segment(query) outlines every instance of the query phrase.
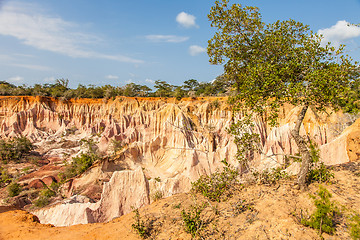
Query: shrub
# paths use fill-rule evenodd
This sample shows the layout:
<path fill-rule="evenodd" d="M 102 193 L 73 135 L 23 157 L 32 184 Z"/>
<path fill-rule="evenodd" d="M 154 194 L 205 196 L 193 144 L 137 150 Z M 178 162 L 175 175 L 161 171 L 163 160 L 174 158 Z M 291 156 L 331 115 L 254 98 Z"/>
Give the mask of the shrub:
<path fill-rule="evenodd" d="M 45 206 L 49 204 L 50 202 L 49 197 L 44 196 L 40 196 L 34 203 L 34 204 L 36 207 L 40 207 L 40 208 Z"/>
<path fill-rule="evenodd" d="M 146 222 L 142 220 L 138 209 L 136 209 L 132 212 L 136 213 L 134 217 L 135 223 L 132 224 L 132 228 L 137 232 L 142 239 L 146 239 L 146 238 L 150 237 L 152 227 L 151 222 L 147 221 Z"/>
<path fill-rule="evenodd" d="M 158 190 L 156 191 L 155 192 L 152 196 L 152 199 L 154 202 L 159 200 L 162 199 L 164 195 L 162 191 Z"/>
<path fill-rule="evenodd" d="M 222 199 L 224 194 L 227 193 L 231 194 L 229 190 L 237 181 L 236 179 L 239 174 L 237 170 L 233 168 L 224 160 L 222 161 L 225 165 L 223 171 L 214 173 L 210 175 L 205 175 L 201 176 L 198 180 L 192 183 L 192 189 L 196 192 L 200 193 L 207 198 L 212 201 L 220 202 Z"/>
<path fill-rule="evenodd" d="M 256 180 L 261 184 L 274 184 L 278 182 L 278 181 L 282 179 L 286 179 L 289 177 L 287 173 L 282 169 L 279 166 L 278 168 L 274 168 L 270 170 L 265 170 L 261 172 L 253 172 L 253 174 Z"/>
<path fill-rule="evenodd" d="M 41 193 L 41 195 L 45 197 L 50 198 L 54 196 L 56 196 L 56 192 L 52 190 L 47 188 L 48 189 L 44 189 Z"/>
<path fill-rule="evenodd" d="M 81 155 L 77 157 L 73 157 L 72 162 L 65 170 L 64 173 L 60 174 L 62 179 L 68 179 L 76 176 L 83 173 L 89 168 L 90 168 L 95 161 L 99 158 L 96 154 L 92 153 L 81 153 Z"/>
<path fill-rule="evenodd" d="M 353 239 L 357 240 L 360 239 L 360 215 L 358 214 L 354 214 L 351 218 L 350 229 L 350 235 Z"/>
<path fill-rule="evenodd" d="M 113 155 L 115 155 L 119 154 L 119 153 L 123 148 L 124 147 L 122 141 L 120 140 L 112 139 L 110 143 L 110 150 Z"/>
<path fill-rule="evenodd" d="M 24 137 L 17 137 L 19 138 L 15 138 L 12 142 L 14 147 L 14 151 L 16 152 L 15 156 L 19 159 L 23 157 L 25 155 L 29 153 L 34 149 L 34 147 L 28 138 Z"/>
<path fill-rule="evenodd" d="M 3 169 L 1 166 L 0 168 L 0 188 L 4 186 L 12 181 L 12 178 L 6 169 Z"/>
<path fill-rule="evenodd" d="M 210 110 L 212 111 L 216 109 L 219 109 L 220 107 L 220 103 L 217 98 L 215 101 L 210 102 L 209 107 Z"/>
<path fill-rule="evenodd" d="M 320 185 L 317 193 L 317 197 L 313 195 L 309 195 L 314 201 L 316 209 L 312 215 L 307 219 L 301 219 L 301 223 L 306 226 L 319 230 L 320 236 L 324 232 L 331 234 L 335 232 L 334 223 L 334 217 L 336 213 L 338 213 L 337 207 L 329 200 L 332 196 L 327 189 Z"/>
<path fill-rule="evenodd" d="M 328 182 L 332 179 L 334 178 L 334 174 L 331 171 L 331 169 L 327 168 L 324 163 L 320 162 L 321 163 L 315 164 L 313 163 L 309 171 L 307 176 L 307 180 L 309 183 L 313 182 L 317 182 L 321 183 Z"/>
<path fill-rule="evenodd" d="M 181 205 L 181 201 L 180 203 L 173 205 L 173 209 L 180 209 Z"/>
<path fill-rule="evenodd" d="M 10 197 L 12 197 L 16 196 L 20 194 L 22 190 L 22 188 L 18 183 L 14 182 L 10 184 L 7 189 Z"/>
<path fill-rule="evenodd" d="M 49 204 L 50 202 L 50 198 L 56 196 L 56 192 L 54 190 L 47 188 L 42 191 L 41 191 L 40 195 L 36 201 L 34 203 L 35 206 L 38 207 L 43 207 Z"/>
<path fill-rule="evenodd" d="M 82 154 L 78 157 L 73 158 L 73 162 L 72 165 L 76 170 L 77 173 L 80 174 L 84 172 L 89 168 L 91 167 L 93 163 L 97 160 L 97 156 L 93 154 Z"/>
<path fill-rule="evenodd" d="M 194 238 L 199 235 L 199 231 L 202 229 L 204 222 L 201 217 L 202 212 L 206 206 L 206 204 L 201 205 L 203 206 L 192 206 L 190 210 L 188 211 L 187 211 L 183 209 L 181 212 L 181 216 L 183 220 L 185 231 L 191 234 L 193 238 Z"/>
<path fill-rule="evenodd" d="M 12 160 L 14 156 L 14 152 L 11 144 L 6 141 L 2 139 L 0 141 L 0 158 L 4 164 L 6 164 L 11 160 Z"/>
<path fill-rule="evenodd" d="M 19 161 L 22 157 L 28 154 L 34 148 L 30 140 L 25 137 L 17 137 L 17 138 L 6 140 L 1 139 L 0 142 L 0 158 L 5 164 L 11 160 L 15 161 Z"/>
<path fill-rule="evenodd" d="M 312 161 L 309 171 L 307 175 L 307 181 L 308 183 L 315 182 L 323 183 L 324 182 L 329 182 L 334 176 L 330 169 L 326 167 L 324 163 L 320 161 L 319 149 L 318 148 L 312 141 L 310 141 L 309 148 Z"/>

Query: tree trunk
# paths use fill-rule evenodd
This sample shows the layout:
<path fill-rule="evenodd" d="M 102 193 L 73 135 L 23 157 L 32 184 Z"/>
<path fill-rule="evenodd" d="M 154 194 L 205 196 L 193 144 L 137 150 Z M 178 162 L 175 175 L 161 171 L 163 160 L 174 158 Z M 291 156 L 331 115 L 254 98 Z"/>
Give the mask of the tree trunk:
<path fill-rule="evenodd" d="M 291 132 L 291 134 L 295 141 L 299 149 L 300 154 L 302 159 L 300 171 L 298 175 L 298 184 L 300 189 L 304 189 L 306 186 L 306 177 L 309 170 L 310 165 L 311 161 L 311 158 L 309 150 L 308 151 L 306 140 L 299 134 L 301 125 L 304 119 L 306 113 L 309 106 L 305 105 L 301 110 L 300 114 L 298 116 L 295 127 Z"/>

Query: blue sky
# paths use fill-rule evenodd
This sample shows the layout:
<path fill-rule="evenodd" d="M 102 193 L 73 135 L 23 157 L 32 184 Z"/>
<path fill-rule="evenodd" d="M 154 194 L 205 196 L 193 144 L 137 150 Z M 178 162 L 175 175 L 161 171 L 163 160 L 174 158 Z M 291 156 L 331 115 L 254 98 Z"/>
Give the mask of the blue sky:
<path fill-rule="evenodd" d="M 121 86 L 131 82 L 153 86 L 153 82 L 160 79 L 179 86 L 185 81 L 192 78 L 204 82 L 210 81 L 222 73 L 222 66 L 209 65 L 206 52 L 207 42 L 214 34 L 214 29 L 210 28 L 207 16 L 214 0 L 138 0 L 134 1 L 112 0 L 97 1 L 90 0 L 0 0 L 0 79 L 19 85 L 23 84 L 32 85 L 36 83 L 53 83 L 56 78 L 68 78 L 72 88 L 80 84 L 110 85 Z M 347 44 L 347 53 L 354 59 L 360 62 L 360 27 L 350 26 L 346 23 L 360 23 L 360 0 L 311 0 L 294 1 L 290 0 L 242 0 L 230 2 L 259 7 L 264 21 L 268 23 L 291 18 L 309 25 L 314 32 L 322 33 L 327 41 L 331 41 L 336 45 L 343 43 Z"/>

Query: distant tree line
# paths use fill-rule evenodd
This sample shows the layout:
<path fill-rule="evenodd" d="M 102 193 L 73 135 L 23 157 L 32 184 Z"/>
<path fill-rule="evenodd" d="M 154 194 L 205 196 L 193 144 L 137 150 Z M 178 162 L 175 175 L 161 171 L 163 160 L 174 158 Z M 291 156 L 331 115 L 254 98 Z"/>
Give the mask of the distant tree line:
<path fill-rule="evenodd" d="M 155 81 L 154 90 L 147 86 L 133 83 L 126 84 L 125 86 L 117 86 L 107 85 L 101 86 L 89 85 L 87 86 L 80 84 L 75 89 L 69 88 L 69 79 L 58 79 L 52 84 L 36 84 L 33 86 L 29 86 L 23 85 L 19 87 L 5 81 L 0 81 L 0 96 L 43 96 L 69 99 L 72 98 L 110 98 L 118 96 L 135 97 L 174 97 L 179 99 L 185 97 L 214 96 L 225 96 L 230 94 L 233 83 L 222 75 L 221 75 L 211 82 L 199 82 L 194 79 L 187 80 L 181 86 L 177 86 L 170 84 L 165 81 L 159 80 Z"/>

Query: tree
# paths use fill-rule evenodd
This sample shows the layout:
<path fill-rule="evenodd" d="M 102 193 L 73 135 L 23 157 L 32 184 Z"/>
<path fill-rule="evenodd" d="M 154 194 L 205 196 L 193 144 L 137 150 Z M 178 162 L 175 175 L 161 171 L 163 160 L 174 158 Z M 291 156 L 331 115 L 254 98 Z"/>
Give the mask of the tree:
<path fill-rule="evenodd" d="M 238 4 L 228 5 L 229 0 L 216 1 L 208 16 L 212 27 L 218 28 L 212 39 L 208 41 L 208 47 L 207 51 L 212 64 L 224 64 L 224 72 L 227 77 L 233 79 L 237 92 L 233 100 L 236 107 L 244 108 L 266 117 L 274 125 L 280 108 L 286 103 L 301 107 L 295 125 L 291 133 L 299 149 L 302 160 L 300 172 L 298 176 L 298 183 L 300 188 L 304 188 L 306 184 L 306 178 L 311 160 L 307 143 L 304 137 L 299 134 L 300 127 L 307 111 L 310 107 L 315 110 L 324 110 L 329 107 L 333 109 L 339 108 L 344 100 L 351 101 L 346 93 L 354 82 L 359 81 L 359 76 L 357 63 L 353 63 L 350 57 L 343 55 L 344 45 L 336 49 L 329 44 L 323 46 L 321 42 L 322 37 L 312 32 L 308 26 L 293 20 L 279 21 L 269 24 L 263 22 L 258 8 Z"/>
<path fill-rule="evenodd" d="M 166 82 L 167 81 L 156 80 L 155 83 L 154 88 L 158 89 L 155 91 L 156 96 L 163 97 L 170 97 L 173 91 L 173 86 Z"/>
<path fill-rule="evenodd" d="M 147 97 L 151 91 L 151 88 L 147 87 L 149 86 L 144 85 L 140 85 L 140 90 L 139 92 L 140 96 L 145 97 Z"/>
<path fill-rule="evenodd" d="M 190 80 L 185 81 L 182 87 L 186 92 L 193 91 L 199 86 L 199 82 L 197 80 L 193 79 L 188 79 Z"/>

